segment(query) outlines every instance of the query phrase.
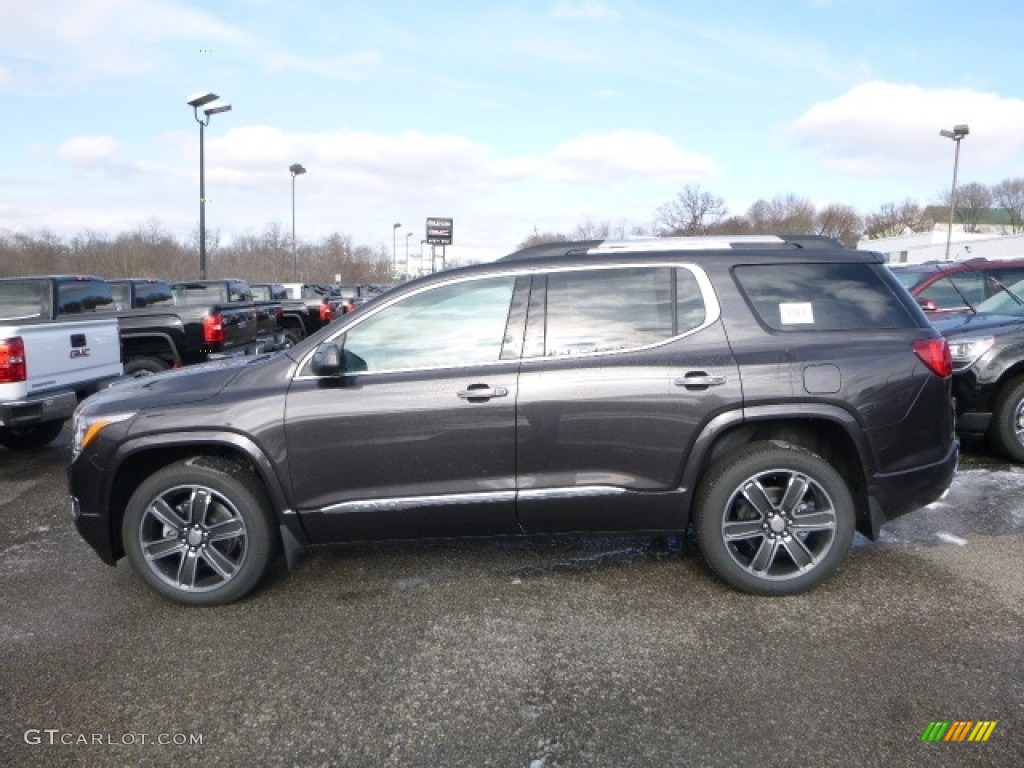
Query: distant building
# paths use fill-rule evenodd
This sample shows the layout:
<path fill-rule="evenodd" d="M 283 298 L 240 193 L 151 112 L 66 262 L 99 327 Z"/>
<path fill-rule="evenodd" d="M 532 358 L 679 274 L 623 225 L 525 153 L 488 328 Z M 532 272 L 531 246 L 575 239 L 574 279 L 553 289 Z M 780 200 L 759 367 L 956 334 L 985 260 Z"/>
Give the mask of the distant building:
<path fill-rule="evenodd" d="M 999 259 L 1024 258 L 1024 233 L 1013 233 L 1013 224 L 1007 211 L 1000 209 L 984 209 L 968 212 L 964 217 L 958 209 L 949 244 L 949 261 L 960 261 L 973 258 Z M 933 206 L 925 209 L 925 216 L 935 222 L 932 231 L 923 233 L 910 233 L 895 237 L 859 240 L 857 249 L 876 251 L 885 254 L 889 263 L 917 263 L 945 260 L 949 217 L 949 207 Z M 971 218 L 970 224 L 965 223 L 966 216 Z"/>

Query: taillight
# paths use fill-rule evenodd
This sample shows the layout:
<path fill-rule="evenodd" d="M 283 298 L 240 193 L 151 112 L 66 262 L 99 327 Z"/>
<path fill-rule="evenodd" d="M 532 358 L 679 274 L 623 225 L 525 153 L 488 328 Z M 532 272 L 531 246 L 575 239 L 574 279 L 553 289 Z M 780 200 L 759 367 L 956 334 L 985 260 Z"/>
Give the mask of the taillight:
<path fill-rule="evenodd" d="M 0 383 L 7 383 L 22 382 L 27 380 L 27 373 L 24 346 L 22 337 L 13 337 L 5 340 L 0 340 Z"/>
<path fill-rule="evenodd" d="M 325 324 L 330 322 L 333 318 L 333 310 L 328 300 L 324 299 L 320 306 L 320 320 Z"/>
<path fill-rule="evenodd" d="M 203 321 L 204 342 L 208 343 L 220 343 L 225 340 L 225 336 L 222 316 L 215 313 L 204 316 Z"/>
<path fill-rule="evenodd" d="M 948 343 L 945 338 L 938 338 L 918 339 L 913 341 L 912 345 L 915 353 L 929 369 L 938 376 L 944 378 L 952 375 L 952 359 Z"/>

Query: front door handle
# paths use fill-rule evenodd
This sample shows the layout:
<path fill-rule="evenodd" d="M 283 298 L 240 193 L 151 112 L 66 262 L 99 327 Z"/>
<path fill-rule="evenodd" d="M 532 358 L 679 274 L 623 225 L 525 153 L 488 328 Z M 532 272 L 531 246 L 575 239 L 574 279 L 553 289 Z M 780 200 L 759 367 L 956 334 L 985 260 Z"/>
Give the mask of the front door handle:
<path fill-rule="evenodd" d="M 702 371 L 690 372 L 681 377 L 675 378 L 673 383 L 678 386 L 682 386 L 688 389 L 703 390 L 713 386 L 719 386 L 727 383 L 727 377 L 720 375 L 714 375 L 708 374 Z"/>
<path fill-rule="evenodd" d="M 509 394 L 508 388 L 499 386 L 494 387 L 484 384 L 474 384 L 468 386 L 466 390 L 462 390 L 457 393 L 459 398 L 472 402 L 484 402 L 490 399 L 498 397 L 504 397 Z"/>

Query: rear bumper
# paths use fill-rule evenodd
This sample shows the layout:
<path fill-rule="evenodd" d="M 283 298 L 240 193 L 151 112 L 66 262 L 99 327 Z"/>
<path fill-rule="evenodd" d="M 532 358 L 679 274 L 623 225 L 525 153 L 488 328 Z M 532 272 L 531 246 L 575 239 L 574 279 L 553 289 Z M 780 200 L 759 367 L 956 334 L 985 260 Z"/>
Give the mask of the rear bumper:
<path fill-rule="evenodd" d="M 868 493 L 869 511 L 868 527 L 859 531 L 873 540 L 877 537 L 882 526 L 887 522 L 928 505 L 946 494 L 954 478 L 958 464 L 959 440 L 953 440 L 945 456 L 938 462 L 909 470 L 887 474 L 877 474 L 869 479 Z"/>
<path fill-rule="evenodd" d="M 11 427 L 26 427 L 49 421 L 65 420 L 71 417 L 78 402 L 78 397 L 74 390 L 62 390 L 30 395 L 21 400 L 4 402 L 0 402 L 0 425 Z"/>

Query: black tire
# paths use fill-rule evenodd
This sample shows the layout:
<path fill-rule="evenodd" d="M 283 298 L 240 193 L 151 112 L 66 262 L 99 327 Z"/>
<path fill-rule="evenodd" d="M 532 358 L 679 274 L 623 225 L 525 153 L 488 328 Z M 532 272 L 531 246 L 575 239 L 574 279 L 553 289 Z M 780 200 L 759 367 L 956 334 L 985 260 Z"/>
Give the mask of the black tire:
<path fill-rule="evenodd" d="M 1024 462 L 1024 377 L 1008 381 L 1001 391 L 994 406 L 992 420 L 989 429 L 989 440 L 996 449 L 1007 457 L 1017 462 Z"/>
<path fill-rule="evenodd" d="M 283 348 L 290 348 L 298 344 L 301 339 L 299 332 L 294 330 L 285 330 L 283 334 Z"/>
<path fill-rule="evenodd" d="M 13 451 L 32 450 L 38 450 L 52 443 L 60 434 L 63 428 L 64 421 L 59 420 L 39 423 L 31 426 L 19 427 L 12 427 L 8 426 L 0 427 L 0 444 Z"/>
<path fill-rule="evenodd" d="M 739 590 L 757 595 L 778 596 L 801 593 L 819 585 L 837 570 L 848 554 L 855 530 L 855 508 L 848 487 L 837 471 L 821 458 L 800 448 L 779 443 L 758 442 L 744 447 L 717 462 L 700 482 L 695 500 L 695 526 L 698 545 L 709 566 L 726 582 Z"/>
<path fill-rule="evenodd" d="M 141 377 L 157 373 L 168 370 L 170 367 L 163 359 L 148 357 L 133 358 L 123 365 L 123 372 L 125 376 Z"/>
<path fill-rule="evenodd" d="M 169 466 L 153 474 L 136 489 L 126 507 L 122 528 L 125 551 L 133 567 L 154 590 L 174 601 L 188 605 L 221 605 L 240 599 L 254 589 L 265 576 L 278 548 L 269 501 L 260 483 L 247 468 L 229 461 L 197 456 Z"/>

